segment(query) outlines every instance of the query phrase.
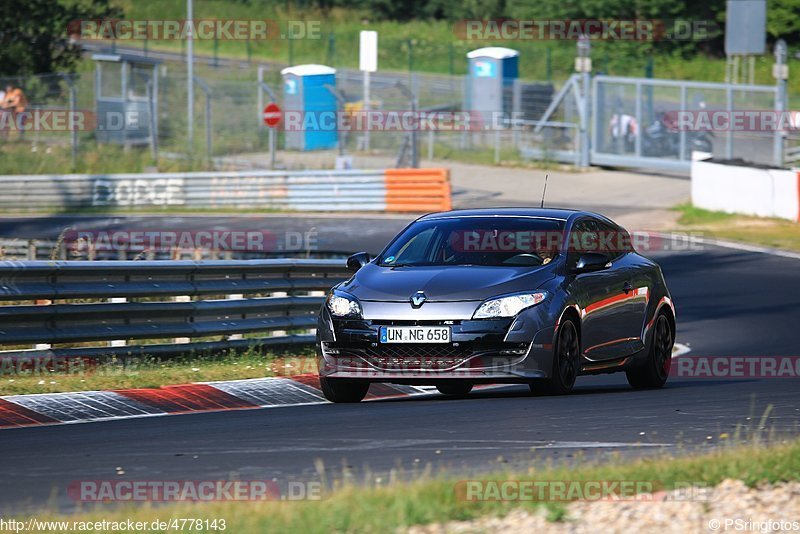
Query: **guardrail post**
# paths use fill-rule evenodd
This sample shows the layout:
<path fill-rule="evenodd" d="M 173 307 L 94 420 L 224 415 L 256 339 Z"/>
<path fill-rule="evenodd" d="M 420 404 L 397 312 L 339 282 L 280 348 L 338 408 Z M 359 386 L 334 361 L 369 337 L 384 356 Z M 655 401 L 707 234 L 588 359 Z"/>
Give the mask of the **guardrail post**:
<path fill-rule="evenodd" d="M 278 337 L 285 336 L 287 335 L 287 331 L 283 330 L 276 330 L 272 331 L 272 337 Z M 270 296 L 276 298 L 280 298 L 289 296 L 287 292 L 275 292 L 270 295 Z"/>
<path fill-rule="evenodd" d="M 235 333 L 228 336 L 227 337 L 228 340 L 239 340 L 243 339 L 243 334 L 239 333 Z M 226 297 L 229 300 L 240 300 L 244 298 L 244 294 L 231 294 Z"/>
<path fill-rule="evenodd" d="M 34 350 L 48 350 L 52 348 L 51 344 L 47 343 L 38 343 L 33 346 Z M 34 301 L 36 305 L 41 305 L 43 306 L 52 305 L 52 300 L 48 299 L 38 299 Z"/>
<path fill-rule="evenodd" d="M 126 340 L 112 340 L 108 342 L 108 346 L 113 347 L 117 347 L 126 346 Z M 126 303 L 128 298 L 122 297 L 112 297 L 108 299 L 108 302 L 113 303 Z"/>
<path fill-rule="evenodd" d="M 178 337 L 173 339 L 173 343 L 178 344 L 187 344 L 191 341 L 189 337 Z M 174 302 L 191 302 L 191 297 L 187 295 L 185 296 L 177 296 L 173 297 Z"/>

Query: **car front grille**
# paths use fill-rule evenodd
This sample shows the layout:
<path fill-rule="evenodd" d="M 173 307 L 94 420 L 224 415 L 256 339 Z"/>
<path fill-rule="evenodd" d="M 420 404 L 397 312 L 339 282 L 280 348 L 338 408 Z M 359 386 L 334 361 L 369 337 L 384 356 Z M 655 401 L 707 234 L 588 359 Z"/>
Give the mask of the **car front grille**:
<path fill-rule="evenodd" d="M 434 370 L 447 370 L 462 366 L 479 367 L 509 364 L 513 360 L 524 355 L 526 349 L 524 345 L 508 344 L 504 347 L 484 347 L 472 345 L 455 346 L 448 344 L 402 344 L 394 345 L 379 345 L 357 348 L 337 348 L 337 357 L 349 359 L 355 357 L 376 368 L 393 371 Z M 515 354 L 501 353 L 501 351 L 514 350 Z"/>
<path fill-rule="evenodd" d="M 407 344 L 402 346 L 379 345 L 368 349 L 364 351 L 364 359 L 373 366 L 391 370 L 414 369 L 439 370 L 449 369 L 461 365 L 474 355 L 474 351 L 449 345 L 421 345 Z"/>

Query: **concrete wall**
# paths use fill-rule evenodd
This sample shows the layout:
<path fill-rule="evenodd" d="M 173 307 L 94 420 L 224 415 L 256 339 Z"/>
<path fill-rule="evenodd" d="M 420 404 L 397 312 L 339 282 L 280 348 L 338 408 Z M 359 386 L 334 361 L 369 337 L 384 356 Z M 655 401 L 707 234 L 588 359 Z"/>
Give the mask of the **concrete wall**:
<path fill-rule="evenodd" d="M 715 211 L 763 217 L 774 217 L 796 221 L 800 221 L 800 172 L 796 170 L 766 169 L 714 163 L 700 160 L 692 162 L 691 173 L 691 184 L 692 202 L 697 207 Z"/>

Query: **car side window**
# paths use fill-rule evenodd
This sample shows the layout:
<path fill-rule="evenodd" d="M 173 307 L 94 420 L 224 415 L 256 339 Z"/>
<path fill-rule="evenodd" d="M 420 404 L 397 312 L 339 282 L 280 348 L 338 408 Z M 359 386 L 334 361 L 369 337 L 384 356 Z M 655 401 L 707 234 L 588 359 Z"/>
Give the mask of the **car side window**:
<path fill-rule="evenodd" d="M 602 221 L 598 221 L 599 235 L 599 252 L 606 254 L 612 262 L 630 251 L 630 239 L 627 232 L 618 227 Z"/>
<path fill-rule="evenodd" d="M 582 219 L 575 223 L 570 233 L 568 241 L 568 245 L 567 264 L 570 269 L 575 267 L 581 255 L 586 252 L 592 252 L 597 251 L 598 241 L 598 230 L 597 223 L 590 219 Z"/>

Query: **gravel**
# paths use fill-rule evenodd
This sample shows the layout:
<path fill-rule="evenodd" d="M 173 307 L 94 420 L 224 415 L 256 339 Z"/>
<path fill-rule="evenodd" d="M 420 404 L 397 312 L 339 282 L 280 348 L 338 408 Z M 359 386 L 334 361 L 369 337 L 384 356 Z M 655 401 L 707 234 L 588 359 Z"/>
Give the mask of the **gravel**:
<path fill-rule="evenodd" d="M 748 488 L 742 481 L 726 480 L 714 488 L 698 488 L 648 494 L 649 500 L 609 501 L 577 501 L 567 504 L 567 516 L 563 522 L 548 522 L 544 508 L 534 512 L 518 509 L 503 517 L 485 517 L 470 521 L 460 521 L 411 527 L 408 534 L 460 534 L 486 532 L 523 533 L 570 533 L 625 532 L 691 533 L 718 532 L 800 532 L 800 481 Z"/>

